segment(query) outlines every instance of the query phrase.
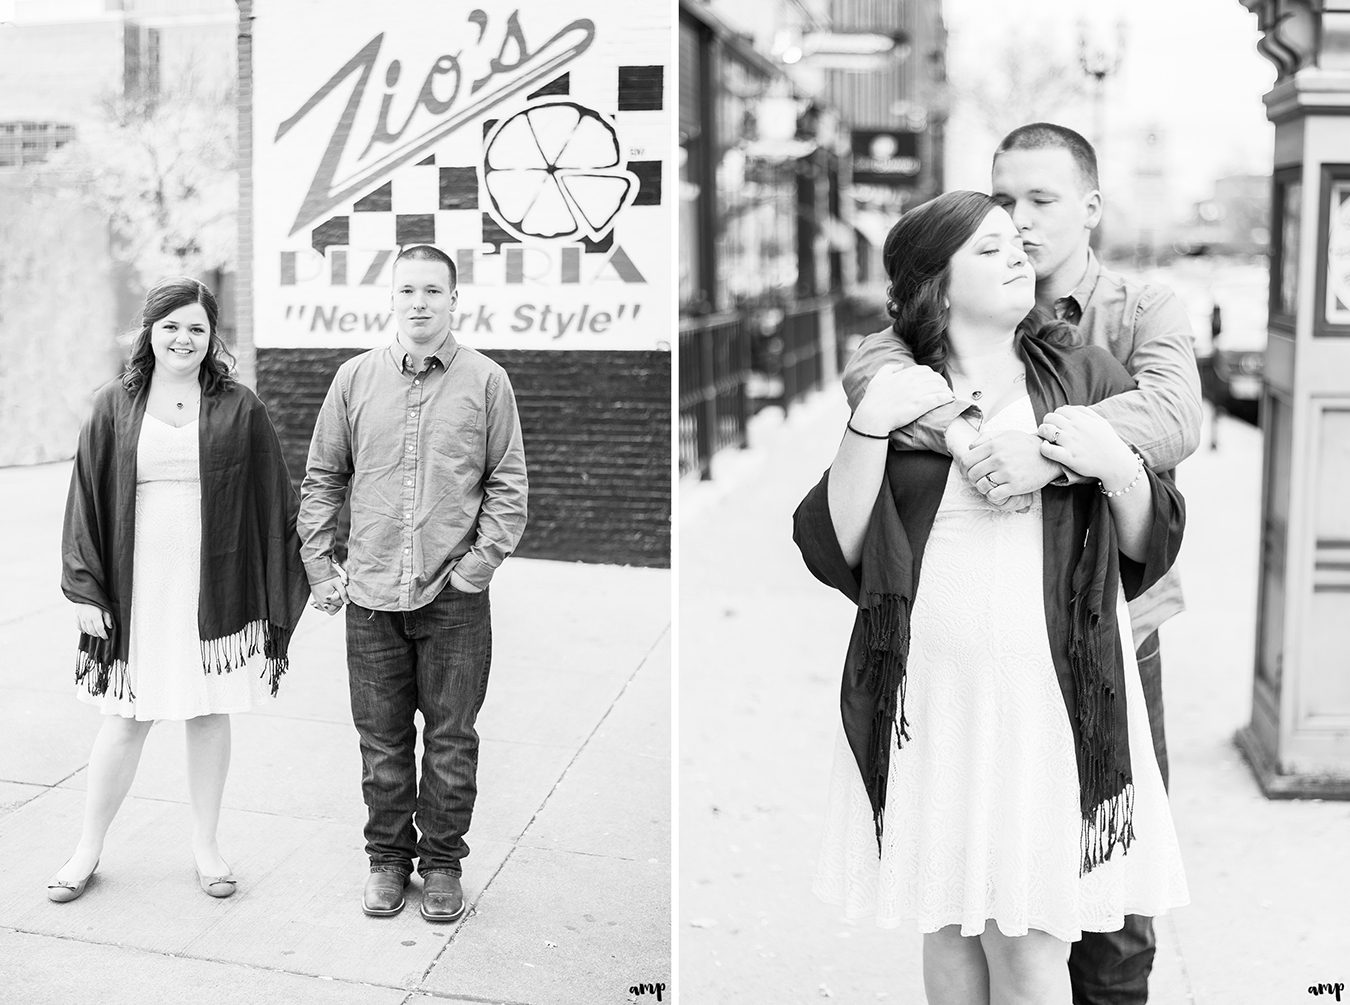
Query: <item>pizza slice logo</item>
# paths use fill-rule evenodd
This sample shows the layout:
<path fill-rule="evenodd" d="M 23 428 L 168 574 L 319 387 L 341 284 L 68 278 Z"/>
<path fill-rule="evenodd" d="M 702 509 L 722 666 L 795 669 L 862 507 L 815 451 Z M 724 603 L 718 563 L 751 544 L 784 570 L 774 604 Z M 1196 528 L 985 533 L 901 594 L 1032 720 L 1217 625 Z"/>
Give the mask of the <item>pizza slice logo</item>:
<path fill-rule="evenodd" d="M 639 179 L 624 167 L 617 134 L 612 124 L 594 110 L 569 101 L 550 101 L 536 104 L 499 122 L 487 136 L 481 168 L 481 182 L 489 198 L 491 216 L 511 235 L 521 240 L 598 241 L 611 231 L 619 214 L 637 198 Z"/>

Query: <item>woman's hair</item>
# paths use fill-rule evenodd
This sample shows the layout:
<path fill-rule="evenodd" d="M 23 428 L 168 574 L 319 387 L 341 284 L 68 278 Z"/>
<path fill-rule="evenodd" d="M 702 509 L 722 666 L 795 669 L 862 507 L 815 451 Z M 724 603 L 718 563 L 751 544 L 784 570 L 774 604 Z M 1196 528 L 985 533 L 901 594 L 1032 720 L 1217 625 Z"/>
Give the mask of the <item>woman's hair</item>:
<path fill-rule="evenodd" d="M 200 381 L 204 394 L 213 395 L 231 386 L 234 382 L 233 365 L 235 361 L 218 332 L 218 304 L 210 289 L 198 280 L 186 277 L 171 277 L 159 281 L 147 292 L 141 312 L 139 331 L 135 334 L 131 352 L 122 376 L 123 387 L 133 396 L 147 390 L 155 362 L 150 336 L 153 325 L 181 307 L 194 303 L 200 304 L 206 313 L 209 330 L 209 341 L 205 358 L 201 366 Z"/>
<path fill-rule="evenodd" d="M 889 232 L 883 247 L 883 264 L 888 277 L 887 310 L 893 329 L 918 363 L 941 371 L 945 366 L 949 348 L 947 337 L 948 310 L 945 304 L 952 256 L 975 232 L 990 211 L 1000 206 L 994 199 L 982 193 L 964 190 L 945 193 L 905 213 Z M 1063 344 L 1071 344 L 1077 339 L 1073 327 L 1053 320 L 1045 324 L 1035 308 L 1018 326 L 1018 334 L 1031 334 Z"/>

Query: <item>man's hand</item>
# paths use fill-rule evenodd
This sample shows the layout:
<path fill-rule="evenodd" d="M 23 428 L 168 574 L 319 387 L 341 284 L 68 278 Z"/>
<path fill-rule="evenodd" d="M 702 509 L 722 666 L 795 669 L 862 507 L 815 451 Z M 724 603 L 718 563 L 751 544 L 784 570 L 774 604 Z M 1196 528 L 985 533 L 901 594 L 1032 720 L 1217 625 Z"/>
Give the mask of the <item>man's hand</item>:
<path fill-rule="evenodd" d="M 450 575 L 449 583 L 452 588 L 460 592 L 472 594 L 481 592 L 482 588 L 474 585 L 460 575 L 457 571 L 452 569 Z"/>
<path fill-rule="evenodd" d="M 948 452 L 963 476 L 970 480 L 969 470 L 972 463 L 984 458 L 982 454 L 971 458 L 971 448 L 979 435 L 977 428 L 963 417 L 951 422 L 946 431 L 944 437 Z M 1031 495 L 1010 495 L 1005 498 L 990 499 L 998 508 L 1008 511 L 1021 513 L 1029 510 L 1033 501 Z"/>
<path fill-rule="evenodd" d="M 963 459 L 968 479 L 990 502 L 1001 506 L 1016 496 L 1026 496 L 1043 488 L 1062 474 L 1061 466 L 1044 456 L 1041 451 L 1042 439 L 1034 434 L 1010 430 L 981 438 L 974 443 Z"/>
<path fill-rule="evenodd" d="M 112 619 L 111 615 L 95 605 L 75 603 L 78 628 L 84 634 L 103 639 L 108 638 L 108 630 L 112 624 Z"/>
<path fill-rule="evenodd" d="M 312 597 L 311 606 L 318 610 L 331 616 L 337 614 L 348 600 L 347 589 L 342 576 L 337 575 L 320 583 L 311 585 L 311 591 Z"/>

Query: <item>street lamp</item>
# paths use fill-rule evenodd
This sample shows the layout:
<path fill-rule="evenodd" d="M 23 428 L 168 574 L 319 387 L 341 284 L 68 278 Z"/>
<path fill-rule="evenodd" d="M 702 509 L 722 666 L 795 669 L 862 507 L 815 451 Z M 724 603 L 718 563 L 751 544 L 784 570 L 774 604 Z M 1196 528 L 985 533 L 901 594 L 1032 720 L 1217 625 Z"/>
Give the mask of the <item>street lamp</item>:
<path fill-rule="evenodd" d="M 1093 81 L 1094 131 L 1093 141 L 1099 152 L 1104 139 L 1104 126 L 1105 84 L 1107 79 L 1119 71 L 1123 58 L 1126 42 L 1126 30 L 1123 20 L 1117 20 L 1114 43 L 1103 39 L 1100 33 L 1090 32 L 1086 22 L 1079 21 L 1079 64 L 1084 74 Z"/>
<path fill-rule="evenodd" d="M 1100 33 L 1090 33 L 1086 22 L 1079 20 L 1079 63 L 1084 74 L 1093 81 L 1093 142 L 1100 164 L 1105 136 L 1105 90 L 1106 80 L 1118 72 L 1122 63 L 1126 41 L 1126 32 L 1123 20 L 1117 19 L 1114 45 L 1102 38 Z M 1093 234 L 1094 243 L 1097 248 L 1104 247 L 1103 227 L 1100 221 Z"/>

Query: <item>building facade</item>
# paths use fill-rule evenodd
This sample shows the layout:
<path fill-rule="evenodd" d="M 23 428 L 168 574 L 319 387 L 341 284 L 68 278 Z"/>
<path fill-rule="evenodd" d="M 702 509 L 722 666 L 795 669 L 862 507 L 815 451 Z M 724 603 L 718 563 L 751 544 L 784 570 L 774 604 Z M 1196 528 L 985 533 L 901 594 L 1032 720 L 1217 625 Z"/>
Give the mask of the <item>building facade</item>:
<path fill-rule="evenodd" d="M 946 107 L 945 34 L 938 0 L 901 4 L 879 0 L 788 0 L 759 4 L 681 0 L 679 29 L 680 87 L 680 175 L 679 306 L 681 321 L 680 472 L 709 475 L 710 452 L 743 440 L 747 414 L 766 402 L 788 407 L 802 392 L 832 378 L 853 336 L 875 328 L 884 315 L 885 283 L 880 267 L 880 246 L 889 227 L 905 208 L 941 191 Z"/>
<path fill-rule="evenodd" d="M 302 474 L 314 418 L 338 365 L 355 354 L 390 342 L 396 331 L 389 309 L 393 259 L 404 245 L 433 243 L 455 259 L 460 280 L 456 338 L 503 364 L 517 392 L 530 476 L 530 522 L 517 553 L 534 557 L 665 566 L 670 552 L 670 254 L 674 221 L 667 204 L 674 170 L 669 141 L 670 17 L 662 3 L 556 5 L 536 0 L 501 10 L 442 0 L 409 0 L 397 22 L 360 0 L 240 0 L 241 261 L 252 264 L 239 283 L 240 352 L 253 358 L 259 390 L 279 430 L 293 476 Z"/>
<path fill-rule="evenodd" d="M 0 465 L 39 463 L 72 457 L 92 390 L 117 374 L 126 353 L 117 336 L 133 325 L 144 288 L 123 261 L 108 208 L 92 197 L 87 180 L 64 159 L 107 127 L 111 106 L 132 96 L 153 97 L 165 86 L 178 87 L 188 67 L 196 77 L 221 76 L 227 89 L 233 84 L 236 10 L 231 0 L 185 0 L 153 6 L 137 0 L 16 0 L 9 19 L 0 25 L 0 236 L 7 251 L 0 261 L 0 423 L 8 434 L 0 443 Z M 80 290 L 79 324 L 51 326 L 49 289 Z M 224 328 L 230 327 L 229 277 L 215 276 L 214 283 L 223 294 Z M 66 359 L 60 382 L 50 380 L 50 360 Z"/>

